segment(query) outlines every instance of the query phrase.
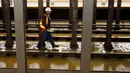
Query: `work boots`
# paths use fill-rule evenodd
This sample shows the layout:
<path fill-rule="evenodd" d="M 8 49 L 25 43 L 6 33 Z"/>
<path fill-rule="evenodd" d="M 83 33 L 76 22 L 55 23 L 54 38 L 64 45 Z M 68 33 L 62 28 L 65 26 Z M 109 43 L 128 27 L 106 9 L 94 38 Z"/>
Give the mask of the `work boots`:
<path fill-rule="evenodd" d="M 58 45 L 54 45 L 53 48 L 58 47 L 60 46 Z"/>

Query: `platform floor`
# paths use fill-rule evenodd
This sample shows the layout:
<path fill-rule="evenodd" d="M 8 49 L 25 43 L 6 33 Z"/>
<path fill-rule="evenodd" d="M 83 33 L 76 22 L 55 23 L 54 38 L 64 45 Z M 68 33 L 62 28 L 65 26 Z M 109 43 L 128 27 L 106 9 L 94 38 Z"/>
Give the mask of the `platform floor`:
<path fill-rule="evenodd" d="M 27 59 L 27 67 L 30 69 L 55 69 L 70 70 L 80 70 L 80 58 L 71 57 L 67 57 L 65 58 L 57 56 L 50 58 L 46 56 L 32 57 L 34 56 L 28 56 Z M 130 60 L 128 59 L 105 59 L 99 58 L 95 58 L 91 60 L 91 70 L 94 71 L 130 71 Z M 14 56 L 0 56 L 0 68 L 17 68 L 16 59 L 16 57 Z"/>

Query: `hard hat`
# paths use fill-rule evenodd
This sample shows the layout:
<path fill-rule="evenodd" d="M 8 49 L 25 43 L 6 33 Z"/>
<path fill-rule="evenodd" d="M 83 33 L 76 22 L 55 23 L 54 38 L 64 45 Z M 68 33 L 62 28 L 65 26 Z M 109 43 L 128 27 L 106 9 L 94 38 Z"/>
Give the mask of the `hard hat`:
<path fill-rule="evenodd" d="M 52 11 L 50 7 L 48 7 L 44 10 L 47 11 Z"/>

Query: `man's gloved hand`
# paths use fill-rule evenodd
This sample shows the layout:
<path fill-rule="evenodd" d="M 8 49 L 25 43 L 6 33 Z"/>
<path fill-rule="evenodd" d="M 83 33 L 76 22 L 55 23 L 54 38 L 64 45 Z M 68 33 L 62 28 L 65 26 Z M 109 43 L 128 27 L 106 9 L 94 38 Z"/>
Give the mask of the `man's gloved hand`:
<path fill-rule="evenodd" d="M 46 30 L 49 32 L 54 32 L 54 29 L 50 28 Z"/>

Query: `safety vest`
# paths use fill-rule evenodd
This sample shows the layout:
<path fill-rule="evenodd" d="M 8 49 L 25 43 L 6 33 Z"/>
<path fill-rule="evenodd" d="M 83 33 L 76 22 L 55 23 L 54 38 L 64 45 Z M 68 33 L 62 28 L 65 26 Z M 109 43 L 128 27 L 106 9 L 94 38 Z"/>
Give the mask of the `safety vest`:
<path fill-rule="evenodd" d="M 42 19 L 40 19 L 40 23 L 38 24 L 40 24 L 40 28 L 44 30 L 43 31 L 47 29 L 43 26 Z M 46 21 L 45 22 L 47 26 L 49 22 L 48 20 L 48 17 L 45 13 L 44 15 L 46 16 Z"/>

